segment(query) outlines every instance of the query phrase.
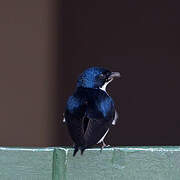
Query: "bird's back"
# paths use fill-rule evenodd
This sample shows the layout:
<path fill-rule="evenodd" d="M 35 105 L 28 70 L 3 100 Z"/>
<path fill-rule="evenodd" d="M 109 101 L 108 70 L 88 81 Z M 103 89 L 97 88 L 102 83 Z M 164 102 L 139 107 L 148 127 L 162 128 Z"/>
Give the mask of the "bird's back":
<path fill-rule="evenodd" d="M 109 96 L 103 91 L 99 89 L 85 88 L 80 87 L 82 88 L 77 88 L 77 89 L 73 95 L 69 97 L 67 104 L 65 115 L 65 117 L 69 132 L 71 136 L 71 137 L 75 143 L 75 147 L 77 147 L 82 150 L 95 144 L 99 141 L 106 132 L 111 125 L 114 117 L 115 112 L 114 105 L 112 98 Z"/>

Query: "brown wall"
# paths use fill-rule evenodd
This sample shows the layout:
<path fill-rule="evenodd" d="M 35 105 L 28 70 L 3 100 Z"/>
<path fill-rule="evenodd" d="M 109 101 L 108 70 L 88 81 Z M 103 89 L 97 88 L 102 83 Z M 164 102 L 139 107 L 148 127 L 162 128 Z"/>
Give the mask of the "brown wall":
<path fill-rule="evenodd" d="M 0 1 L 0 146 L 9 146 L 13 145 L 24 146 L 39 146 L 54 145 L 56 142 L 56 138 L 58 133 L 57 126 L 57 120 L 56 116 L 57 110 L 57 99 L 59 101 L 60 91 L 57 86 L 57 79 L 59 75 L 58 82 L 60 79 L 61 67 L 58 61 L 62 61 L 62 52 L 56 53 L 63 48 L 56 49 L 58 44 L 60 48 L 62 40 L 60 37 L 62 34 L 60 27 L 62 20 L 61 15 L 57 20 L 58 11 L 62 10 L 59 2 L 58 7 L 56 1 L 48 0 L 33 0 L 27 1 L 21 0 L 13 1 L 7 0 L 5 1 Z M 59 34 L 59 40 L 56 35 Z M 59 66 L 57 70 L 57 65 Z"/>
<path fill-rule="evenodd" d="M 62 5 L 61 1 L 49 0 L 35 0 L 27 1 L 21 0 L 13 1 L 8 0 L 0 2 L 0 146 L 41 146 L 72 145 L 65 126 L 61 122 L 62 116 L 68 96 L 72 94 L 78 74 L 88 67 L 96 65 L 103 66 L 115 71 L 119 71 L 123 74 L 121 80 L 114 81 L 107 89 L 114 99 L 120 115 L 119 123 L 110 133 L 107 138 L 108 143 L 112 145 L 179 145 L 179 124 L 180 86 L 179 80 L 180 74 L 180 45 L 179 25 L 180 14 L 178 3 L 172 1 L 168 3 L 164 2 L 132 0 L 126 1 L 109 1 L 93 0 L 89 1 L 79 0 L 64 0 Z"/>

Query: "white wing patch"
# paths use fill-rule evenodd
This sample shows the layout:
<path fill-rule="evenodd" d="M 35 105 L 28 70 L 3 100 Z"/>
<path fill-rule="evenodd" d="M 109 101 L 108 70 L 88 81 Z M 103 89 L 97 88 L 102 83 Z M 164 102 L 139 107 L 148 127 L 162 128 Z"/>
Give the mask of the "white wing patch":
<path fill-rule="evenodd" d="M 109 131 L 109 128 L 104 135 L 98 142 L 97 144 L 101 143 L 101 141 L 102 143 L 105 137 Z"/>
<path fill-rule="evenodd" d="M 63 119 L 63 123 L 67 122 L 66 121 L 65 116 Z"/>
<path fill-rule="evenodd" d="M 116 123 L 118 119 L 118 115 L 117 111 L 115 111 L 115 115 L 113 121 L 112 120 L 112 125 L 116 125 Z"/>

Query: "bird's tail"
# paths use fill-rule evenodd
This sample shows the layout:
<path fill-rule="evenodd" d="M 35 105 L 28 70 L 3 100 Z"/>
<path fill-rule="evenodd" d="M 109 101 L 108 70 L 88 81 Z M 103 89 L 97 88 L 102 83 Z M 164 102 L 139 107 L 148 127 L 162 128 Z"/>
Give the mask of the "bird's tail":
<path fill-rule="evenodd" d="M 81 147 L 75 146 L 74 149 L 73 156 L 75 156 L 79 149 L 81 151 L 81 155 L 83 155 L 84 150 L 85 152 L 86 147 L 79 146 Z"/>
<path fill-rule="evenodd" d="M 79 149 L 78 147 L 74 147 L 73 157 L 74 156 L 75 156 Z"/>

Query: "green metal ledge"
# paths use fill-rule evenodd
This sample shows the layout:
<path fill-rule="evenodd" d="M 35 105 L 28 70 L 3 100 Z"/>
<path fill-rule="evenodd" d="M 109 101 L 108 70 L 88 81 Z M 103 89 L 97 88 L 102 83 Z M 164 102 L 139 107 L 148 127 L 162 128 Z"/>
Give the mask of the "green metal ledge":
<path fill-rule="evenodd" d="M 10 148 L 0 147 L 0 180 L 180 180 L 180 147 L 127 147 L 105 148 L 101 154 L 100 149 L 89 149 L 85 151 L 83 157 L 79 154 L 75 157 L 72 156 L 72 149 L 66 148 Z"/>

